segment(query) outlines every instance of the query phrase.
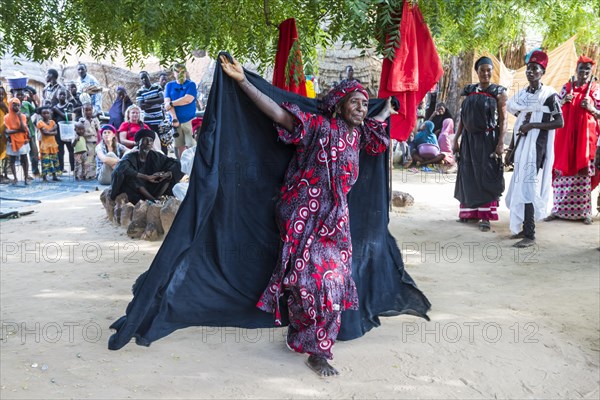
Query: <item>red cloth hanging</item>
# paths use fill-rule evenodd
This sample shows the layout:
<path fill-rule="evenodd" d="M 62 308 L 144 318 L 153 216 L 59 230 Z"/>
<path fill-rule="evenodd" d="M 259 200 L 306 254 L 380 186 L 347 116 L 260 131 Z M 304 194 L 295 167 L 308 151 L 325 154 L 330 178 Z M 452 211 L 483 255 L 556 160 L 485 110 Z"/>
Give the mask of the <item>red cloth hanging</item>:
<path fill-rule="evenodd" d="M 400 30 L 401 40 L 400 47 L 396 49 L 394 61 L 384 59 L 383 63 L 378 98 L 385 98 L 391 96 L 396 96 L 401 104 L 398 114 L 391 116 L 390 124 L 391 138 L 403 141 L 407 139 L 414 128 L 417 120 L 416 112 L 417 106 L 429 90 L 431 90 L 443 75 L 442 64 L 429 30 L 417 5 L 404 1 Z"/>
<path fill-rule="evenodd" d="M 273 78 L 273 85 L 291 92 L 306 96 L 307 94 L 300 49 L 298 41 L 298 35 L 294 18 L 290 18 L 282 22 L 279 26 L 279 30 L 278 49 L 276 54 Z M 290 64 L 288 74 L 286 74 L 286 65 L 288 65 L 288 59 Z M 295 74 L 296 80 L 294 78 Z"/>
<path fill-rule="evenodd" d="M 594 160 L 598 137 L 600 133 L 600 125 L 593 115 L 580 106 L 590 83 L 571 89 L 572 82 L 567 82 L 565 89 L 566 93 L 571 93 L 572 89 L 573 101 L 562 105 L 564 126 L 556 130 L 554 143 L 555 155 L 553 169 L 559 171 L 562 176 L 574 176 L 580 173 L 587 174 L 587 170 L 590 160 Z M 600 86 L 593 81 L 587 99 L 593 103 L 593 99 L 597 98 Z M 600 181 L 600 174 L 598 170 L 592 178 L 592 191 Z"/>

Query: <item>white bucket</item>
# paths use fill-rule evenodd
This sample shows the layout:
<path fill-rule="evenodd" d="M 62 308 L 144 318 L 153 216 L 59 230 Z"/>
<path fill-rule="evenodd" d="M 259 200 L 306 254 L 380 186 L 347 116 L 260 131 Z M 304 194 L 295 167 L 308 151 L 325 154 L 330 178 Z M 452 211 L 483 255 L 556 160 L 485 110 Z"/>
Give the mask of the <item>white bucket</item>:
<path fill-rule="evenodd" d="M 60 137 L 62 141 L 67 142 L 72 142 L 74 139 L 76 134 L 75 131 L 75 123 L 70 121 L 68 122 L 63 121 L 58 123 L 59 127 Z"/>

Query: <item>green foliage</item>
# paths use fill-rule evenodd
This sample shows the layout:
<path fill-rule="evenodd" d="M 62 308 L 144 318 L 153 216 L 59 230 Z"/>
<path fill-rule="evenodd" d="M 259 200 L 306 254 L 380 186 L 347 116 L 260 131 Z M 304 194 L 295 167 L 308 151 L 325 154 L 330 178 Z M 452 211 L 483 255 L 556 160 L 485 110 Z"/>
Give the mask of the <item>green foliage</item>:
<path fill-rule="evenodd" d="M 316 66 L 317 48 L 327 48 L 339 40 L 361 48 L 376 48 L 378 54 L 391 59 L 400 42 L 399 27 L 403 0 L 141 0 L 0 0 L 0 53 L 10 52 L 40 61 L 62 55 L 69 48 L 90 52 L 93 56 L 121 51 L 131 63 L 149 54 L 157 55 L 163 64 L 190 58 L 193 49 L 205 49 L 213 58 L 222 50 L 227 50 L 243 61 L 252 60 L 262 68 L 273 63 L 278 35 L 277 25 L 291 16 L 296 19 L 304 62 Z M 545 34 L 544 45 L 552 48 L 574 34 L 578 34 L 578 44 L 600 43 L 600 0 L 414 0 L 420 7 L 442 57 L 471 50 L 486 50 L 494 53 L 522 37 L 527 29 L 534 27 Z"/>
<path fill-rule="evenodd" d="M 301 52 L 300 45 L 298 39 L 292 43 L 286 64 L 285 69 L 286 85 L 291 86 L 291 80 L 293 79 L 295 85 L 299 85 L 303 78 L 303 73 L 301 59 Z"/>

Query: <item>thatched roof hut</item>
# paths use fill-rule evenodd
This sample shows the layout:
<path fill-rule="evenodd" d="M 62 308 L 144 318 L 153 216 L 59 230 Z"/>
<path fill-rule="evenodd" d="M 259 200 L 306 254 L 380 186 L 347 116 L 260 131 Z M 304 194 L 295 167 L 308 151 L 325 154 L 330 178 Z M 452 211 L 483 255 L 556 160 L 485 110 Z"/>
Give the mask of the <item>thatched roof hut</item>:
<path fill-rule="evenodd" d="M 325 51 L 319 59 L 318 71 L 319 85 L 321 93 L 327 93 L 334 82 L 339 82 L 345 78 L 345 68 L 350 65 L 354 68 L 354 78 L 358 79 L 367 90 L 371 96 L 375 97 L 378 91 L 382 65 L 382 58 L 375 55 L 374 49 L 368 49 L 352 48 L 338 44 L 333 49 Z"/>
<path fill-rule="evenodd" d="M 13 57 L 9 58 L 4 58 L 0 59 L 0 81 L 8 90 L 7 78 L 23 76 L 28 78 L 28 84 L 36 89 L 36 90 L 41 91 L 46 83 L 46 73 L 48 69 L 53 68 L 60 71 L 60 66 L 50 61 L 42 62 L 44 63 L 33 62 L 23 58 L 17 57 Z"/>

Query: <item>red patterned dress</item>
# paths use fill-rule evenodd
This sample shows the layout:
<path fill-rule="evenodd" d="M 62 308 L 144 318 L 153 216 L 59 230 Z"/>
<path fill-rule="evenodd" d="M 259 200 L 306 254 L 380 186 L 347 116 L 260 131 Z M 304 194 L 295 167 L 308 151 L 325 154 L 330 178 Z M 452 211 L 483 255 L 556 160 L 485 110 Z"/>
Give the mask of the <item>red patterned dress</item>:
<path fill-rule="evenodd" d="M 592 218 L 592 192 L 600 180 L 600 174 L 594 167 L 595 150 L 600 132 L 600 125 L 597 119 L 580 105 L 585 96 L 589 85 L 591 85 L 587 98 L 593 104 L 596 109 L 600 109 L 600 87 L 597 83 L 593 82 L 571 89 L 571 81 L 563 87 L 559 95 L 561 100 L 570 92 L 573 96 L 572 101 L 561 105 L 564 119 L 564 126 L 556 130 L 553 186 L 554 202 L 552 214 L 558 218 L 572 220 L 583 220 Z"/>
<path fill-rule="evenodd" d="M 358 309 L 358 298 L 356 288 L 351 275 L 352 253 L 347 195 L 358 176 L 359 153 L 362 148 L 374 156 L 386 150 L 389 141 L 382 123 L 368 117 L 360 127 L 350 132 L 344 120 L 335 118 L 329 119 L 321 115 L 302 112 L 297 105 L 285 103 L 281 106 L 293 114 L 295 121 L 293 133 L 278 126 L 279 137 L 284 143 L 296 145 L 296 152 L 287 169 L 279 200 L 276 205 L 276 216 L 282 242 L 279 259 L 268 286 L 263 293 L 257 305 L 261 309 L 275 314 L 276 324 L 281 324 L 279 301 L 284 292 L 288 293 L 289 326 L 287 339 L 288 345 L 295 351 L 332 359 L 331 348 L 336 339 L 340 326 L 341 312 L 347 309 Z"/>

